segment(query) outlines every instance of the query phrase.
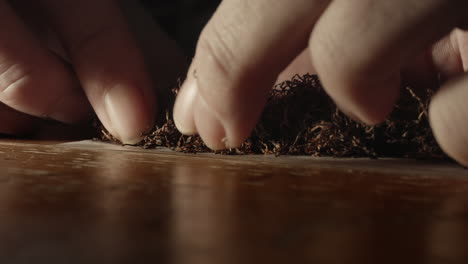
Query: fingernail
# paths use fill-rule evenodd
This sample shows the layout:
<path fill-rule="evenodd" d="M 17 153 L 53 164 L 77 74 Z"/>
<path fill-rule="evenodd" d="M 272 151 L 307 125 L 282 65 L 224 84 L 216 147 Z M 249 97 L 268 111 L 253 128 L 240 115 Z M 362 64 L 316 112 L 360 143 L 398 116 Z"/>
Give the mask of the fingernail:
<path fill-rule="evenodd" d="M 198 95 L 194 104 L 194 120 L 198 133 L 204 142 L 210 149 L 217 150 L 226 149 L 232 147 L 229 141 L 224 127 L 220 120 L 216 115 L 215 111 L 210 108 L 202 97 Z"/>
<path fill-rule="evenodd" d="M 198 93 L 197 81 L 194 77 L 189 75 L 184 83 L 181 88 L 177 97 L 174 107 L 173 116 L 174 122 L 177 128 L 182 134 L 189 135 L 196 134 L 197 131 L 194 120 L 194 103 Z"/>
<path fill-rule="evenodd" d="M 155 112 L 154 114 L 148 109 L 152 109 L 147 105 L 147 101 L 139 90 L 126 86 L 114 86 L 107 94 L 105 98 L 105 108 L 111 123 L 112 131 L 115 131 L 116 135 L 115 136 L 125 144 L 137 144 L 142 140 L 144 132 L 148 131 L 153 125 Z"/>

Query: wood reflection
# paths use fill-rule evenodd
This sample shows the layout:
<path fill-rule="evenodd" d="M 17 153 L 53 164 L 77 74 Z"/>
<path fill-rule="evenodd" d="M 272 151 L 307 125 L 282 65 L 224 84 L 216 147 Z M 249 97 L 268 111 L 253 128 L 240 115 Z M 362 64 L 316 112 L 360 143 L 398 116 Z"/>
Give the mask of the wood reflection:
<path fill-rule="evenodd" d="M 454 164 L 447 163 L 435 164 L 397 160 L 334 160 L 305 158 L 243 157 L 225 157 L 206 155 L 184 155 L 163 151 L 147 151 L 135 148 L 85 143 L 69 144 L 4 141 L 0 145 L 0 259 L 4 263 L 133 263 L 137 262 L 184 263 L 410 263 L 465 263 L 468 259 L 464 246 L 467 242 L 468 198 L 468 172 Z"/>

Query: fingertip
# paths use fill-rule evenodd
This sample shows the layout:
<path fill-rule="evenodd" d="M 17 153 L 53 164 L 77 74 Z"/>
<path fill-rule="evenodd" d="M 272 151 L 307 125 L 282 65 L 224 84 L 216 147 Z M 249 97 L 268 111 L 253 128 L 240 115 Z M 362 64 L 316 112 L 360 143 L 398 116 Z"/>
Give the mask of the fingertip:
<path fill-rule="evenodd" d="M 147 98 L 144 98 L 142 92 L 129 86 L 121 85 L 117 85 L 108 91 L 104 98 L 104 102 L 107 120 L 103 124 L 124 144 L 137 144 L 143 139 L 145 132 L 148 132 L 153 126 L 155 119 L 155 114 L 148 102 Z"/>
<path fill-rule="evenodd" d="M 173 112 L 173 116 L 174 122 L 177 128 L 182 134 L 187 135 L 192 135 L 197 133 L 194 118 L 194 106 L 196 98 L 198 95 L 198 86 L 197 82 L 195 78 L 190 73 L 186 80 L 181 87 L 181 88 L 175 102 Z"/>
<path fill-rule="evenodd" d="M 449 156 L 464 166 L 468 166 L 468 150 L 466 147 L 468 143 L 468 128 L 466 125 L 467 114 L 465 113 L 466 107 L 463 101 L 466 96 L 464 91 L 466 87 L 456 87 L 452 86 L 458 81 L 453 80 L 442 87 L 432 99 L 429 108 L 429 121 L 435 138 L 442 150 Z"/>
<path fill-rule="evenodd" d="M 442 151 L 459 163 L 464 166 L 468 166 L 468 152 L 462 146 L 466 146 L 467 142 L 462 142 L 451 133 L 455 128 L 451 125 L 447 125 L 447 123 L 440 113 L 432 107 L 431 106 L 429 116 L 433 134 Z"/>
<path fill-rule="evenodd" d="M 197 131 L 204 142 L 206 146 L 213 150 L 220 150 L 229 148 L 229 140 L 227 136 L 226 131 L 221 121 L 214 111 L 209 107 L 203 98 L 198 94 L 194 103 L 194 112 L 193 116 Z"/>
<path fill-rule="evenodd" d="M 251 125 L 249 121 L 245 120 L 241 122 L 235 122 L 231 119 L 227 118 L 222 119 L 218 112 L 213 109 L 199 93 L 197 95 L 193 104 L 193 120 L 196 130 L 204 142 L 206 146 L 213 150 L 221 150 L 239 147 L 243 143 L 250 132 Z"/>
<path fill-rule="evenodd" d="M 359 80 L 347 78 L 341 79 L 338 74 L 335 78 L 326 76 L 322 81 L 324 84 L 324 88 L 334 100 L 341 111 L 354 120 L 370 125 L 376 125 L 385 121 L 392 111 L 399 97 L 400 87 L 400 78 L 396 76 L 385 81 L 373 80 L 364 78 Z M 329 78 L 333 79 L 330 82 Z"/>
<path fill-rule="evenodd" d="M 341 42 L 337 43 L 331 37 L 324 33 L 318 31 L 311 35 L 309 43 L 309 55 L 314 66 L 319 76 L 324 89 L 342 111 L 354 120 L 370 125 L 375 125 L 384 121 L 390 114 L 399 96 L 400 86 L 400 73 L 399 69 L 389 70 L 384 66 L 382 62 L 370 61 L 365 61 L 360 58 L 355 58 L 355 54 L 350 55 L 346 53 L 347 49 L 342 46 Z M 322 26 L 318 29 L 324 30 Z"/>

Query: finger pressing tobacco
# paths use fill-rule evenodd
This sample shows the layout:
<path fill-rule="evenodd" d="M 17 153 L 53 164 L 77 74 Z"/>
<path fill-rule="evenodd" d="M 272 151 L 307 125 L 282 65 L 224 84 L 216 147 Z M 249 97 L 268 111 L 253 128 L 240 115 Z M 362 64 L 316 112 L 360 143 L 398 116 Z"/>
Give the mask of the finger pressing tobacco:
<path fill-rule="evenodd" d="M 373 158 L 384 157 L 414 158 L 427 159 L 448 159 L 435 140 L 429 125 L 427 112 L 430 99 L 433 93 L 430 89 L 416 92 L 409 86 L 403 86 L 401 90 L 401 96 L 392 113 L 386 121 L 376 126 L 368 126 L 352 120 L 342 113 L 324 91 L 317 76 L 308 74 L 302 76 L 296 75 L 292 79 L 278 84 L 271 90 L 266 107 L 259 122 L 248 139 L 238 148 L 216 152 L 222 154 L 259 154 L 325 156 L 334 157 L 369 157 Z M 172 119 L 172 108 L 178 88 L 174 88 L 165 98 L 164 111 L 160 112 L 159 122 L 154 128 L 152 132 L 148 133 L 139 145 L 145 148 L 152 148 L 163 147 L 186 153 L 211 152 L 204 144 L 199 136 L 184 136 L 178 132 Z M 118 142 L 111 135 L 101 128 L 101 139 L 105 141 Z"/>

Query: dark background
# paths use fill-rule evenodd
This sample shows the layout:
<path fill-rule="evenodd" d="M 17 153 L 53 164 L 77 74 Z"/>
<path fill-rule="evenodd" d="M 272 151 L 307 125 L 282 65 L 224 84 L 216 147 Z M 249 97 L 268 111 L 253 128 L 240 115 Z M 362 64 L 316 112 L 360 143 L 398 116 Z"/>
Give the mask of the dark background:
<path fill-rule="evenodd" d="M 157 0 L 140 0 L 140 1 L 158 23 L 172 38 L 178 42 L 180 46 L 185 52 L 187 56 L 192 57 L 195 49 L 197 39 L 203 27 L 207 22 L 221 1 L 222 0 L 173 0 L 169 1 Z"/>

